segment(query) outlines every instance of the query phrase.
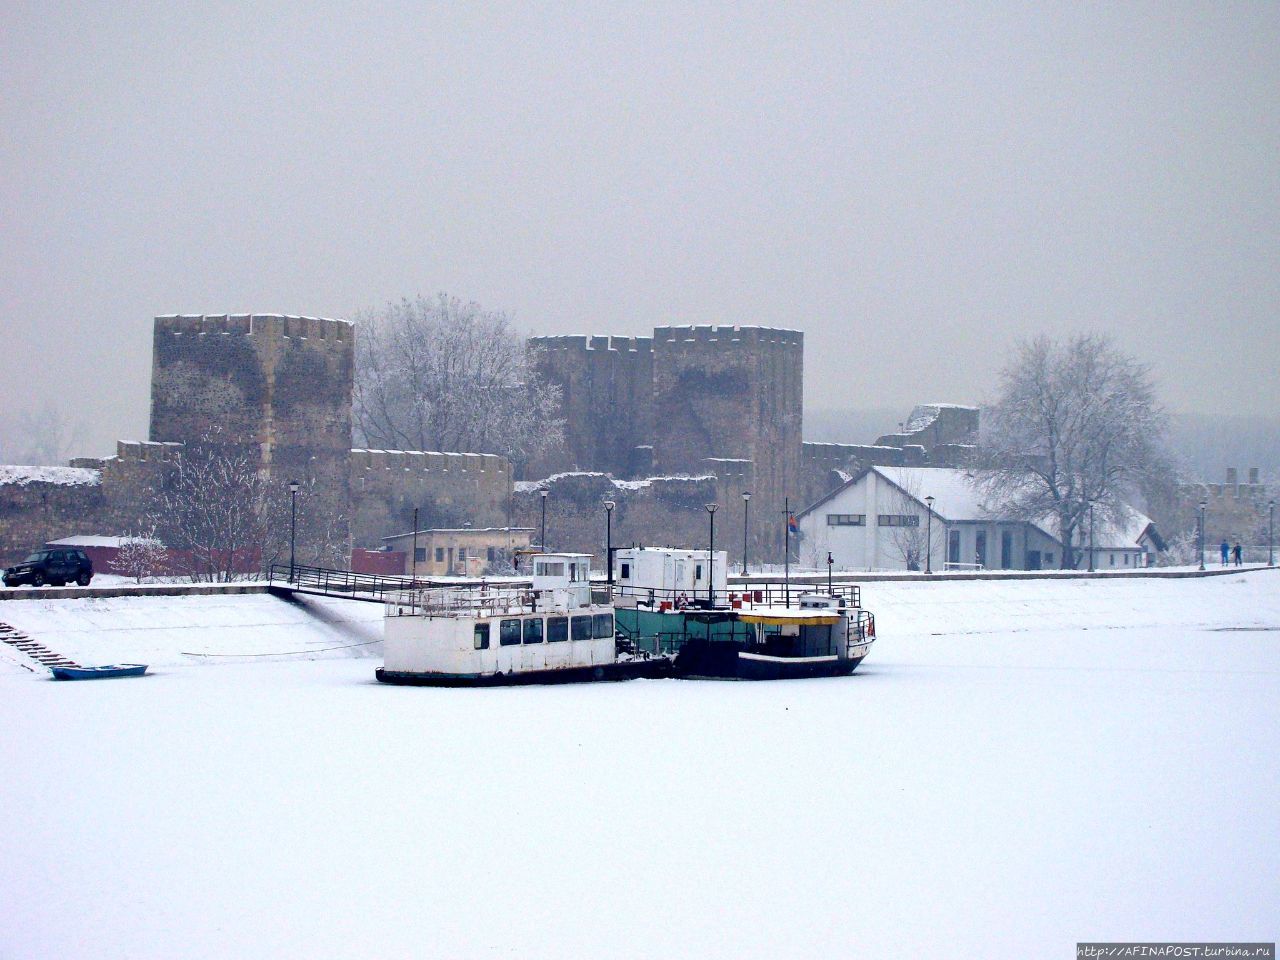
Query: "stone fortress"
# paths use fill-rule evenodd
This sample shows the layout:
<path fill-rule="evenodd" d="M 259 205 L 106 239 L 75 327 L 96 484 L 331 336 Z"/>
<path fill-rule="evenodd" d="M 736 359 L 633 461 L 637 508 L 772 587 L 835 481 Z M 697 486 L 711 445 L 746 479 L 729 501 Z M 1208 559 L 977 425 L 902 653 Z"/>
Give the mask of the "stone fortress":
<path fill-rule="evenodd" d="M 527 527 L 538 531 L 545 506 L 549 548 L 604 554 L 604 500 L 614 501 L 613 543 L 704 545 L 709 534 L 707 503 L 718 503 L 716 544 L 737 561 L 746 540 L 752 562 L 780 561 L 785 500 L 795 513 L 867 465 L 953 465 L 962 461 L 978 425 L 976 409 L 943 405 L 918 407 L 899 431 L 867 446 L 803 442 L 803 333 L 757 326 L 661 326 L 649 337 L 535 337 L 528 344 L 538 372 L 561 388 L 566 441 L 515 477 L 507 458 L 489 453 L 352 449 L 355 325 L 347 321 L 271 314 L 165 315 L 155 320 L 149 439 L 118 443 L 115 457 L 73 460 L 69 467 L 0 467 L 0 562 L 8 562 L 52 539 L 77 535 L 123 535 L 139 531 L 185 444 L 218 442 L 251 452 L 260 473 L 283 490 L 290 480 L 299 480 L 298 562 L 341 562 L 353 547 L 377 548 L 385 537 L 411 530 L 416 507 L 420 526 Z M 753 494 L 745 517 L 742 493 Z"/>

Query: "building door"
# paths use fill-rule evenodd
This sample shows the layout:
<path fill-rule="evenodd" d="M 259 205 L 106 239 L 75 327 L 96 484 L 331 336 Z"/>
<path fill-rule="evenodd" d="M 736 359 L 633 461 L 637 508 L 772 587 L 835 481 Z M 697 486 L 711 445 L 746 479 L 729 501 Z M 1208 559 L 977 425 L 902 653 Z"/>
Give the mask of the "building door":
<path fill-rule="evenodd" d="M 1037 550 L 1028 550 L 1026 556 L 1026 570 L 1041 570 L 1041 552 Z"/>
<path fill-rule="evenodd" d="M 1012 532 L 1006 530 L 1001 532 L 1001 569 L 1007 570 L 1012 569 L 1013 565 L 1012 555 L 1013 547 L 1013 541 Z"/>
<path fill-rule="evenodd" d="M 952 529 L 948 533 L 948 562 L 954 564 L 959 564 L 961 561 L 960 556 L 961 552 L 960 535 L 960 531 Z"/>
<path fill-rule="evenodd" d="M 975 561 L 978 566 L 985 569 L 987 565 L 987 535 L 986 531 L 977 531 L 975 537 Z"/>

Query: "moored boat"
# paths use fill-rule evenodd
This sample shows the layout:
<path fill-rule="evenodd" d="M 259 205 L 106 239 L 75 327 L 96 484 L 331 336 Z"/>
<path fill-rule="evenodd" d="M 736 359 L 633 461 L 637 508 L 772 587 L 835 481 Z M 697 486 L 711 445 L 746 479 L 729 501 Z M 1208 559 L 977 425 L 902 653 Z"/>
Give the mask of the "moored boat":
<path fill-rule="evenodd" d="M 848 675 L 858 668 L 875 639 L 874 615 L 861 608 L 859 587 L 849 584 L 832 584 L 827 593 L 793 590 L 789 584 L 755 583 L 732 591 L 727 586 L 725 554 L 665 548 L 631 548 L 617 551 L 614 595 L 619 633 L 632 648 L 651 655 L 673 657 L 673 674 L 686 678 L 775 679 Z"/>
<path fill-rule="evenodd" d="M 145 675 L 149 665 L 139 664 L 121 664 L 86 667 L 55 666 L 51 668 L 54 680 L 84 680 L 140 676 Z"/>
<path fill-rule="evenodd" d="M 615 640 L 615 610 L 608 597 L 593 598 L 590 576 L 590 555 L 562 553 L 534 555 L 531 587 L 472 584 L 406 590 L 388 599 L 384 625 L 384 666 L 375 672 L 378 680 L 388 684 L 446 686 L 495 686 L 614 680 L 671 675 L 671 659 L 620 649 Z"/>

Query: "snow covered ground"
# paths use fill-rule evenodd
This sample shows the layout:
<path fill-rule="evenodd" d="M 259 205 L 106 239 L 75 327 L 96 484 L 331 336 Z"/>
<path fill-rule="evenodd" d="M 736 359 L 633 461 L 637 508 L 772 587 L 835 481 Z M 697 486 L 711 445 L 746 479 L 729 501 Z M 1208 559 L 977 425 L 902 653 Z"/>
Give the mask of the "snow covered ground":
<path fill-rule="evenodd" d="M 0 958 L 64 957 L 1040 957 L 1071 956 L 1076 940 L 1275 940 L 1280 909 L 1280 573 L 1267 571 L 1203 580 L 1099 580 L 867 584 L 882 639 L 854 678 L 758 684 L 667 681 L 475 691 L 385 687 L 372 682 L 377 646 L 347 647 L 369 634 L 371 605 L 319 602 L 324 623 L 269 596 L 2 602 L 0 616 L 64 653 L 157 663 L 149 678 L 60 685 L 0 661 Z"/>

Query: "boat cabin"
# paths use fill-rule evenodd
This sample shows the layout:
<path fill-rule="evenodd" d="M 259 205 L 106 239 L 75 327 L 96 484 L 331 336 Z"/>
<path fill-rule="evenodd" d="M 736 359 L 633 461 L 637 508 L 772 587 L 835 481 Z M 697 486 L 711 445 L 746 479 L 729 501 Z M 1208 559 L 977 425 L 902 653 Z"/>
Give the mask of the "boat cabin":
<path fill-rule="evenodd" d="M 632 547 L 614 550 L 614 574 L 615 594 L 620 603 L 635 602 L 656 606 L 663 602 L 673 605 L 686 605 L 714 597 L 721 605 L 727 601 L 727 552 L 672 548 Z"/>

